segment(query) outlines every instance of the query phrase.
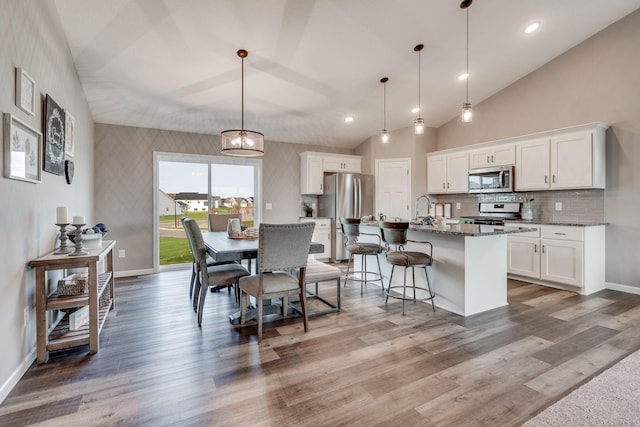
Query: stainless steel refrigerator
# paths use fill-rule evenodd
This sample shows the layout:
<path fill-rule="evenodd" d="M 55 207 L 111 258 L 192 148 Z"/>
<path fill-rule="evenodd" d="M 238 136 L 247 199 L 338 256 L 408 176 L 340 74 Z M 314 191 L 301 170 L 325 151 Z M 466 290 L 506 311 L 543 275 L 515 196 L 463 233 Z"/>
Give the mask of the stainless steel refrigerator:
<path fill-rule="evenodd" d="M 360 218 L 374 214 L 374 175 L 368 175 L 349 173 L 334 173 L 324 175 L 324 194 L 318 197 L 318 216 L 332 218 L 332 240 L 331 261 L 348 261 L 348 254 L 345 249 L 343 235 L 340 224 L 339 217 Z"/>

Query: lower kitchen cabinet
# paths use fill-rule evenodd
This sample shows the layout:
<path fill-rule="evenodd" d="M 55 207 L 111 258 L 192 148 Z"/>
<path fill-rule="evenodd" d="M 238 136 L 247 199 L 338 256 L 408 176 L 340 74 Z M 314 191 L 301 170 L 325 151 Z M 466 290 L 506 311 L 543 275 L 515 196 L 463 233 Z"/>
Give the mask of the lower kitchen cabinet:
<path fill-rule="evenodd" d="M 577 226 L 529 225 L 533 227 L 537 227 L 539 231 L 509 236 L 508 241 L 508 261 L 507 270 L 510 277 L 521 280 L 576 291 L 586 295 L 605 288 L 605 225 L 581 227 Z M 517 226 L 517 223 L 508 225 Z"/>
<path fill-rule="evenodd" d="M 305 217 L 300 219 L 301 222 L 315 222 L 314 232 L 312 237 L 312 241 L 324 244 L 324 252 L 311 255 L 317 260 L 329 260 L 331 256 L 331 218 L 315 218 Z"/>

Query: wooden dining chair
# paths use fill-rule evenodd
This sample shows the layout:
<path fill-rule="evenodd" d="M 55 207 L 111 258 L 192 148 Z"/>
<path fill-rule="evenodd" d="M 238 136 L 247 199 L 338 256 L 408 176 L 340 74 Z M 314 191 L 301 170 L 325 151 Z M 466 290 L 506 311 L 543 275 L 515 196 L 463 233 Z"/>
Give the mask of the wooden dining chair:
<path fill-rule="evenodd" d="M 206 249 L 200 228 L 194 220 L 185 221 L 185 228 L 189 230 L 193 238 L 193 248 L 195 255 L 198 268 L 193 298 L 195 303 L 197 300 L 197 309 L 198 325 L 201 326 L 202 322 L 204 302 L 209 288 L 219 289 L 227 287 L 228 288 L 238 283 L 240 278 L 250 274 L 244 267 L 235 262 L 210 266 L 206 265 Z"/>
<path fill-rule="evenodd" d="M 298 295 L 299 298 L 305 333 L 308 329 L 308 319 L 306 307 L 305 286 L 305 272 L 310 245 L 315 223 L 310 222 L 306 223 L 286 224 L 259 224 L 259 241 L 258 258 L 259 272 L 255 275 L 241 277 L 239 282 L 241 313 L 241 324 L 245 323 L 246 317 L 247 295 L 255 296 L 258 310 L 258 341 L 262 343 L 263 309 L 263 299 L 282 298 L 283 315 L 287 313 L 288 297 Z M 295 269 L 299 272 L 297 278 L 284 271 L 290 269 Z"/>

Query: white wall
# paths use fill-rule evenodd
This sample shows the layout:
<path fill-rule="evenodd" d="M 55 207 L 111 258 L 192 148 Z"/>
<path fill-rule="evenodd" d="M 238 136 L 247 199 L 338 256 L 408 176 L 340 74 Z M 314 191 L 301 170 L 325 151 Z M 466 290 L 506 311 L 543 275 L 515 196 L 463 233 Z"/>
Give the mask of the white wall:
<path fill-rule="evenodd" d="M 607 134 L 607 187 L 604 193 L 605 203 L 605 219 L 609 224 L 606 230 L 606 279 L 609 283 L 640 288 L 640 270 L 637 265 L 640 248 L 640 223 L 636 217 L 640 207 L 640 149 L 636 148 L 640 142 L 640 120 L 638 102 L 640 98 L 640 82 L 637 75 L 640 65 L 640 9 L 619 21 L 488 99 L 474 106 L 474 121 L 463 125 L 457 117 L 437 130 L 437 145 L 439 150 L 597 121 L 607 122 L 611 127 Z"/>
<path fill-rule="evenodd" d="M 72 185 L 67 185 L 64 177 L 42 171 L 42 183 L 34 184 L 0 177 L 0 192 L 3 202 L 1 217 L 3 247 L 0 258 L 0 342 L 4 344 L 0 355 L 0 400 L 4 399 L 7 393 L 33 359 L 35 344 L 35 295 L 34 272 L 26 265 L 30 260 L 52 250 L 56 239 L 56 206 L 68 206 L 70 215 L 84 214 L 89 221 L 93 221 L 93 189 L 94 185 L 93 162 L 93 123 L 53 2 L 48 1 L 0 0 L 0 110 L 4 113 L 11 113 L 30 126 L 42 132 L 43 112 L 42 100 L 48 92 L 60 106 L 74 115 L 76 120 L 75 177 Z M 37 83 L 38 99 L 35 116 L 29 116 L 15 106 L 15 66 L 23 67 Z M 26 307 L 29 311 L 29 327 L 24 327 L 23 314 Z"/>

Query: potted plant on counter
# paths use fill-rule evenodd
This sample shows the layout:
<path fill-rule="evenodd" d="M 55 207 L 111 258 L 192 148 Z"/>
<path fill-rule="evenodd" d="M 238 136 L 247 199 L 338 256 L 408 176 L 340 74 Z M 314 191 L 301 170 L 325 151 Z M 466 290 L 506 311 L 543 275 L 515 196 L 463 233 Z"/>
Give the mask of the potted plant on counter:
<path fill-rule="evenodd" d="M 305 212 L 306 217 L 312 217 L 313 212 L 313 208 L 309 203 L 305 202 L 303 202 L 303 209 Z"/>

